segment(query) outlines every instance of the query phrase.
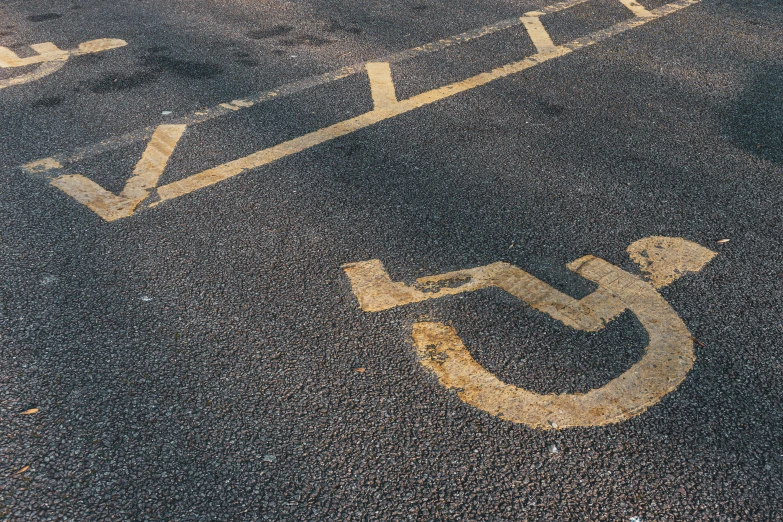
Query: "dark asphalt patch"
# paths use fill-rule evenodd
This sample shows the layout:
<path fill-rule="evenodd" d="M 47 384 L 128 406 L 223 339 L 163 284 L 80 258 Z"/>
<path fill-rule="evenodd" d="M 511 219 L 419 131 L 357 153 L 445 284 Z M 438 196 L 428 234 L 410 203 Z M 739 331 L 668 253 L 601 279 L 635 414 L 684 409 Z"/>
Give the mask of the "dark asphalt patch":
<path fill-rule="evenodd" d="M 333 42 L 332 40 L 314 35 L 303 34 L 281 40 L 279 43 L 285 46 L 292 47 L 304 45 L 305 46 L 310 46 L 319 47 Z"/>
<path fill-rule="evenodd" d="M 37 23 L 47 21 L 54 20 L 58 19 L 62 17 L 62 15 L 57 13 L 44 13 L 46 14 L 34 15 L 27 16 L 27 20 Z"/>
<path fill-rule="evenodd" d="M 345 24 L 337 20 L 331 20 L 328 28 L 327 29 L 328 32 L 344 32 L 349 33 L 355 35 L 359 35 L 363 33 L 362 28 L 355 25 L 349 24 Z"/>
<path fill-rule="evenodd" d="M 264 29 L 259 29 L 252 31 L 247 34 L 249 38 L 256 39 L 265 39 L 285 35 L 289 33 L 294 30 L 294 27 L 285 25 L 277 25 L 270 28 Z"/>
<path fill-rule="evenodd" d="M 215 64 L 178 59 L 170 56 L 159 54 L 152 54 L 144 59 L 144 65 L 158 71 L 170 72 L 186 78 L 201 80 L 214 78 L 224 72 L 223 68 Z"/>
<path fill-rule="evenodd" d="M 32 107 L 47 108 L 55 107 L 55 106 L 59 105 L 63 102 L 63 98 L 59 97 L 46 97 L 36 101 L 31 104 Z"/>
<path fill-rule="evenodd" d="M 128 89 L 132 89 L 136 87 L 154 82 L 160 74 L 156 71 L 142 70 L 132 73 L 120 73 L 110 74 L 93 83 L 90 88 L 93 93 L 100 94 L 111 93 Z"/>

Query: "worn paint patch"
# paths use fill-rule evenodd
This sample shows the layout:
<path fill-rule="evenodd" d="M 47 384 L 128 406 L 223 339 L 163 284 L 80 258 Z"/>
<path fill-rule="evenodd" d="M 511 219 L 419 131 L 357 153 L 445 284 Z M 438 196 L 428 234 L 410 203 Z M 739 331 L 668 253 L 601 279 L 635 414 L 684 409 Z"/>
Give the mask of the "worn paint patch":
<path fill-rule="evenodd" d="M 54 170 L 59 169 L 63 166 L 56 159 L 49 157 L 50 158 L 45 158 L 32 162 L 27 165 L 28 171 L 32 173 L 37 173 L 44 172 L 48 170 Z"/>
<path fill-rule="evenodd" d="M 667 286 L 689 272 L 697 272 L 718 254 L 699 245 L 680 238 L 653 236 L 634 242 L 628 247 L 627 251 L 632 261 L 638 264 L 644 276 L 657 288 Z"/>

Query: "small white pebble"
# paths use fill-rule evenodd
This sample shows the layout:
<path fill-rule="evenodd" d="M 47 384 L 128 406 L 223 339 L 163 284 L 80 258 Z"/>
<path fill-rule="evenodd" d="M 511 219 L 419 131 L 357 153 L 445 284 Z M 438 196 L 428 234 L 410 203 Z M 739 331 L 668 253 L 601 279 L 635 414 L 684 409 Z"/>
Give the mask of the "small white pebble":
<path fill-rule="evenodd" d="M 557 445 L 553 444 L 549 449 L 550 454 L 558 454 L 559 452 Z"/>
<path fill-rule="evenodd" d="M 142 295 L 141 298 L 142 301 L 147 302 L 152 301 L 152 298 L 148 296 L 144 295 Z"/>
<path fill-rule="evenodd" d="M 172 111 L 164 111 L 160 114 L 165 115 L 171 115 L 172 113 Z"/>

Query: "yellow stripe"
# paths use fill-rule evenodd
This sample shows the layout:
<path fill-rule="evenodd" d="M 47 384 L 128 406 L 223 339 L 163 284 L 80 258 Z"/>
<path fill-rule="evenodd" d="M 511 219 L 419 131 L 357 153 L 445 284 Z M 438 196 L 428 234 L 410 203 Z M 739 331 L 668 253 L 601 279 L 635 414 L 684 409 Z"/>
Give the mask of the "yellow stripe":
<path fill-rule="evenodd" d="M 539 54 L 558 54 L 558 49 L 553 42 L 550 36 L 544 27 L 538 16 L 527 16 L 520 18 Z"/>
<path fill-rule="evenodd" d="M 208 121 L 263 102 L 288 96 L 364 72 L 365 64 L 361 63 L 343 67 L 336 70 L 297 81 L 254 95 L 242 100 L 234 100 L 230 103 L 222 103 L 214 107 L 198 110 L 187 116 L 173 121 L 173 123 L 191 126 Z M 49 166 L 55 164 L 66 166 L 96 155 L 121 148 L 140 141 L 149 140 L 157 126 L 141 129 L 108 139 L 86 147 L 80 148 L 69 154 L 60 154 L 28 163 L 22 167 L 27 173 L 38 173 L 54 170 Z M 450 37 L 418 46 L 373 60 L 377 62 L 397 63 L 420 56 L 433 53 L 516 27 L 522 23 L 519 17 L 504 20 Z M 583 3 L 590 0 L 567 0 L 540 9 L 543 14 L 555 13 Z"/>
<path fill-rule="evenodd" d="M 380 110 L 389 109 L 398 103 L 389 63 L 383 62 L 371 62 L 366 64 L 369 79 L 371 88 L 371 93 L 374 104 L 374 110 Z"/>
<path fill-rule="evenodd" d="M 574 50 L 598 43 L 616 35 L 696 3 L 701 0 L 681 0 L 653 11 L 651 17 L 632 19 L 563 45 L 551 48 L 524 59 L 418 95 L 384 107 L 318 130 L 269 148 L 213 168 L 158 188 L 159 200 L 149 206 L 155 206 L 162 202 L 173 199 L 230 178 L 247 171 L 264 165 L 375 124 L 382 121 L 522 71 L 554 58 L 570 53 Z"/>

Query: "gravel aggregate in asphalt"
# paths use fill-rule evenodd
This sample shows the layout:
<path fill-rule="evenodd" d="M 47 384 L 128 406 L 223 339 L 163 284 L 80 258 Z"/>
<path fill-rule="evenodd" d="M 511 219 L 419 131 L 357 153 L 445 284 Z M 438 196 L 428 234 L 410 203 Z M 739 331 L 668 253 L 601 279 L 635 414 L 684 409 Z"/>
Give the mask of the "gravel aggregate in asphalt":
<path fill-rule="evenodd" d="M 12 520 L 778 520 L 783 517 L 783 361 L 781 357 L 783 326 L 783 7 L 774 0 L 710 0 L 513 76 L 404 114 L 110 224 L 20 165 L 330 70 L 382 56 L 541 8 L 545 2 L 442 2 L 207 1 L 133 2 L 10 0 L 0 6 L 0 44 L 21 53 L 28 44 L 50 41 L 65 49 L 95 38 L 122 38 L 128 47 L 72 59 L 60 72 L 36 82 L 0 90 L 0 415 L 0 517 Z M 695 337 L 696 364 L 680 387 L 638 417 L 605 427 L 540 431 L 501 420 L 464 403 L 418 363 L 410 335 L 413 322 L 430 319 L 454 326 L 477 361 L 505 381 L 540 393 L 583 392 L 611 381 L 640 359 L 648 334 L 628 312 L 597 333 L 576 332 L 495 288 L 373 313 L 361 311 L 341 264 L 380 258 L 395 282 L 506 260 L 577 299 L 596 289 L 565 266 L 588 253 L 638 274 L 624 250 L 634 241 L 652 235 L 684 237 L 719 253 L 705 268 L 660 291 Z M 367 76 L 356 75 L 188 128 L 160 181 L 170 182 L 372 109 Z M 529 55 L 534 50 L 519 27 L 392 66 L 398 98 L 410 96 Z M 618 1 L 595 0 L 542 19 L 558 44 L 631 17 Z M 68 167 L 119 193 L 146 146 L 139 142 Z M 642 0 L 649 10 L 666 2 Z M 0 81 L 17 73 L 0 69 Z"/>

